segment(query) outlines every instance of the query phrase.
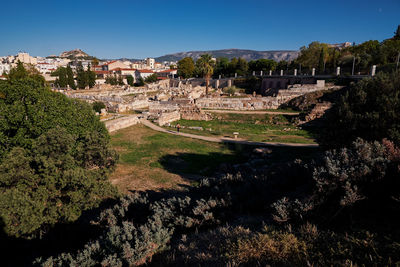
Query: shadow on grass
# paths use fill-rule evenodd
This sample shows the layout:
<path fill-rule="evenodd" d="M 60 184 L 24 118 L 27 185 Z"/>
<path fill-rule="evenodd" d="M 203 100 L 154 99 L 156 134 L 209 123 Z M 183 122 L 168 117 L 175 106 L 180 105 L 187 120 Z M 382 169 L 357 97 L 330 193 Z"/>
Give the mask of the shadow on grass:
<path fill-rule="evenodd" d="M 224 143 L 223 145 L 228 148 L 231 154 L 212 152 L 206 154 L 188 153 L 183 152 L 165 155 L 159 159 L 158 163 L 166 170 L 171 173 L 177 174 L 190 181 L 196 181 L 202 178 L 220 174 L 238 172 L 234 167 L 244 165 L 251 169 L 250 171 L 257 171 L 257 166 L 270 165 L 268 166 L 279 164 L 297 159 L 301 159 L 307 161 L 322 153 L 318 147 L 261 147 L 268 150 L 268 155 L 261 156 L 254 152 L 259 146 L 232 143 Z M 249 165 L 248 162 L 258 163 L 258 165 Z"/>

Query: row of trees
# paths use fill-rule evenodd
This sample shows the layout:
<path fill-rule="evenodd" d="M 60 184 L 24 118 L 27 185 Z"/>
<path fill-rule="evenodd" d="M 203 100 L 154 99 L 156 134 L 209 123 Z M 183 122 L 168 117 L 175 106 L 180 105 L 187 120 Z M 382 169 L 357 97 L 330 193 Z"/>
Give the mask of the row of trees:
<path fill-rule="evenodd" d="M 55 82 L 56 85 L 62 88 L 64 88 L 68 86 L 73 89 L 76 89 L 76 83 L 75 85 L 74 75 L 71 67 L 69 65 L 65 68 L 66 67 L 60 67 L 55 71 L 52 74 L 52 76 L 56 76 L 57 78 Z"/>
<path fill-rule="evenodd" d="M 147 83 L 152 83 L 157 81 L 158 80 L 157 76 L 158 78 L 157 74 L 152 74 L 144 79 L 141 76 L 136 83 L 134 83 L 134 79 L 132 75 L 127 75 L 126 78 L 128 85 L 133 86 L 144 86 L 146 82 Z M 114 74 L 115 75 L 108 75 L 105 80 L 105 83 L 112 85 L 124 85 L 123 76 Z"/>
<path fill-rule="evenodd" d="M 89 65 L 88 67 L 89 68 L 85 71 L 80 63 L 77 68 L 77 76 L 76 78 L 77 82 L 77 86 L 79 89 L 83 89 L 87 87 L 92 88 L 96 83 L 96 74 L 93 70 L 92 72 Z"/>
<path fill-rule="evenodd" d="M 300 48 L 300 54 L 298 58 L 290 62 L 283 60 L 279 62 L 268 59 L 260 59 L 248 62 L 244 59 L 240 58 L 232 58 L 229 62 L 229 58 L 221 57 L 209 63 L 213 68 L 212 74 L 216 77 L 220 75 L 223 77 L 231 77 L 236 73 L 240 76 L 251 75 L 253 71 L 266 73 L 269 71 L 281 70 L 293 72 L 296 68 L 300 73 L 309 72 L 315 68 L 319 74 L 330 73 L 334 73 L 337 67 L 341 67 L 343 73 L 351 73 L 354 62 L 354 73 L 368 73 L 372 65 L 377 65 L 383 68 L 386 66 L 393 68 L 395 64 L 399 61 L 400 53 L 400 25 L 393 37 L 380 42 L 376 40 L 372 40 L 356 45 L 341 49 L 337 48 L 325 43 L 313 42 L 308 45 Z M 186 57 L 179 61 L 177 66 L 178 70 L 178 76 L 183 78 L 200 77 L 205 77 L 203 72 L 199 69 L 197 61 L 203 62 L 204 57 L 212 58 L 210 55 L 202 55 L 196 62 L 190 57 Z"/>
<path fill-rule="evenodd" d="M 210 79 L 214 72 L 215 62 L 209 54 L 205 54 L 200 56 L 195 63 L 191 57 L 186 57 L 179 61 L 177 65 L 178 69 L 178 76 L 185 78 L 190 78 L 196 76 L 204 77 L 206 80 L 206 94 L 208 94 L 209 79 Z"/>
<path fill-rule="evenodd" d="M 83 89 L 87 87 L 92 88 L 96 83 L 96 73 L 90 69 L 90 65 L 86 71 L 84 70 L 82 64 L 79 64 L 76 71 L 76 83 L 75 85 L 74 75 L 71 66 L 63 67 L 59 67 L 56 71 L 51 74 L 57 77 L 55 84 L 60 87 L 64 88 L 68 86 L 73 89 L 80 88 L 78 89 Z"/>
<path fill-rule="evenodd" d="M 354 45 L 343 49 L 332 47 L 327 44 L 318 42 L 312 42 L 306 48 L 305 46 L 300 49 L 300 55 L 292 64 L 288 65 L 289 69 L 297 68 L 301 65 L 302 69 L 306 71 L 316 68 L 319 73 L 331 73 L 335 71 L 336 67 L 340 66 L 344 72 L 351 73 L 354 64 L 354 73 L 368 73 L 372 65 L 377 65 L 382 67 L 386 65 L 393 65 L 399 60 L 400 52 L 400 25 L 399 25 L 393 37 L 380 42 L 376 40 L 369 40 L 358 45 Z"/>
<path fill-rule="evenodd" d="M 109 75 L 105 78 L 105 82 L 106 84 L 115 85 L 124 85 L 123 78 L 121 75 L 117 75 L 113 74 L 115 75 Z"/>

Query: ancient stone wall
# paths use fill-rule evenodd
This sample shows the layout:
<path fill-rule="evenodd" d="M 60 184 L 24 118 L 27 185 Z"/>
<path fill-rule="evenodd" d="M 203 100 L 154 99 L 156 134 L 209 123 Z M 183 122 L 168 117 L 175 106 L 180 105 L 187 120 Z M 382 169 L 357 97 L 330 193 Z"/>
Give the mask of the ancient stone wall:
<path fill-rule="evenodd" d="M 173 111 L 171 112 L 163 112 L 159 117 L 157 121 L 157 123 L 161 126 L 162 126 L 168 123 L 179 120 L 181 117 L 179 111 Z"/>
<path fill-rule="evenodd" d="M 131 126 L 136 124 L 140 122 L 138 116 L 139 115 L 130 115 L 132 116 L 123 117 L 112 120 L 107 121 L 106 120 L 105 125 L 109 132 L 117 131 L 117 130 Z"/>
<path fill-rule="evenodd" d="M 181 119 L 190 120 L 203 120 L 207 121 L 212 120 L 212 116 L 209 114 L 200 109 L 197 105 L 191 104 L 187 104 L 185 105 L 181 105 L 180 108 Z"/>

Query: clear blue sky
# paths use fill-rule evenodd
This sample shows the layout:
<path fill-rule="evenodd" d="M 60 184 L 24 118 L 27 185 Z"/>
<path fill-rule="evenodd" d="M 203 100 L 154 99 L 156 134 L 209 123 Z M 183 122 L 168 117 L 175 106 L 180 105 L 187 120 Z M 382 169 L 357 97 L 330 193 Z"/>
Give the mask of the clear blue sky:
<path fill-rule="evenodd" d="M 164 0 L 160 1 L 144 0 L 140 1 L 102 0 L 55 0 L 51 1 L 37 0 L 7 0 L 0 3 L 0 56 L 15 54 L 19 51 L 25 51 L 35 56 L 45 56 L 76 48 L 80 48 L 91 55 L 101 58 L 118 58 L 123 57 L 134 58 L 155 57 L 170 53 L 194 50 L 209 50 L 231 48 L 262 50 L 295 50 L 314 41 L 333 43 L 348 41 L 358 43 L 372 39 L 381 40 L 391 37 L 400 22 L 400 0 L 340 0 L 336 1 L 314 0 L 273 1 L 247 0 L 238 1 L 234 0 L 210 0 L 192 1 Z"/>

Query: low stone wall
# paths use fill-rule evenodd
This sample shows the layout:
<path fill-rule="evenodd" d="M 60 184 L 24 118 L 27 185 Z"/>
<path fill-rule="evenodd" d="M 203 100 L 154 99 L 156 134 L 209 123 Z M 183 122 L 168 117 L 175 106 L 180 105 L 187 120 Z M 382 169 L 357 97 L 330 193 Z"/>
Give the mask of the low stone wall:
<path fill-rule="evenodd" d="M 123 112 L 131 110 L 147 108 L 149 107 L 149 101 L 146 99 L 142 99 L 140 100 L 134 100 L 133 102 L 127 103 L 118 103 L 118 104 L 114 106 L 113 106 L 110 102 L 108 106 L 109 110 L 113 110 L 116 112 Z"/>
<path fill-rule="evenodd" d="M 281 103 L 286 100 L 284 98 L 272 97 L 255 97 L 233 98 L 216 97 L 214 98 L 204 98 L 196 99 L 196 103 L 200 108 L 221 109 L 244 110 L 254 110 L 273 109 L 277 109 Z"/>
<path fill-rule="evenodd" d="M 140 122 L 138 117 L 140 117 L 137 115 L 130 115 L 132 116 L 124 117 L 123 117 L 105 122 L 105 125 L 109 132 L 117 131 L 117 130 L 125 128 L 139 123 Z"/>
<path fill-rule="evenodd" d="M 159 117 L 157 121 L 157 123 L 161 126 L 162 126 L 168 123 L 175 121 L 180 120 L 181 117 L 179 111 L 175 111 L 171 112 L 163 112 Z"/>
<path fill-rule="evenodd" d="M 184 105 L 180 106 L 180 109 L 181 119 L 190 120 L 203 120 L 207 121 L 212 120 L 212 116 L 209 114 L 200 109 L 197 105 L 191 104 L 186 104 L 188 105 Z"/>

